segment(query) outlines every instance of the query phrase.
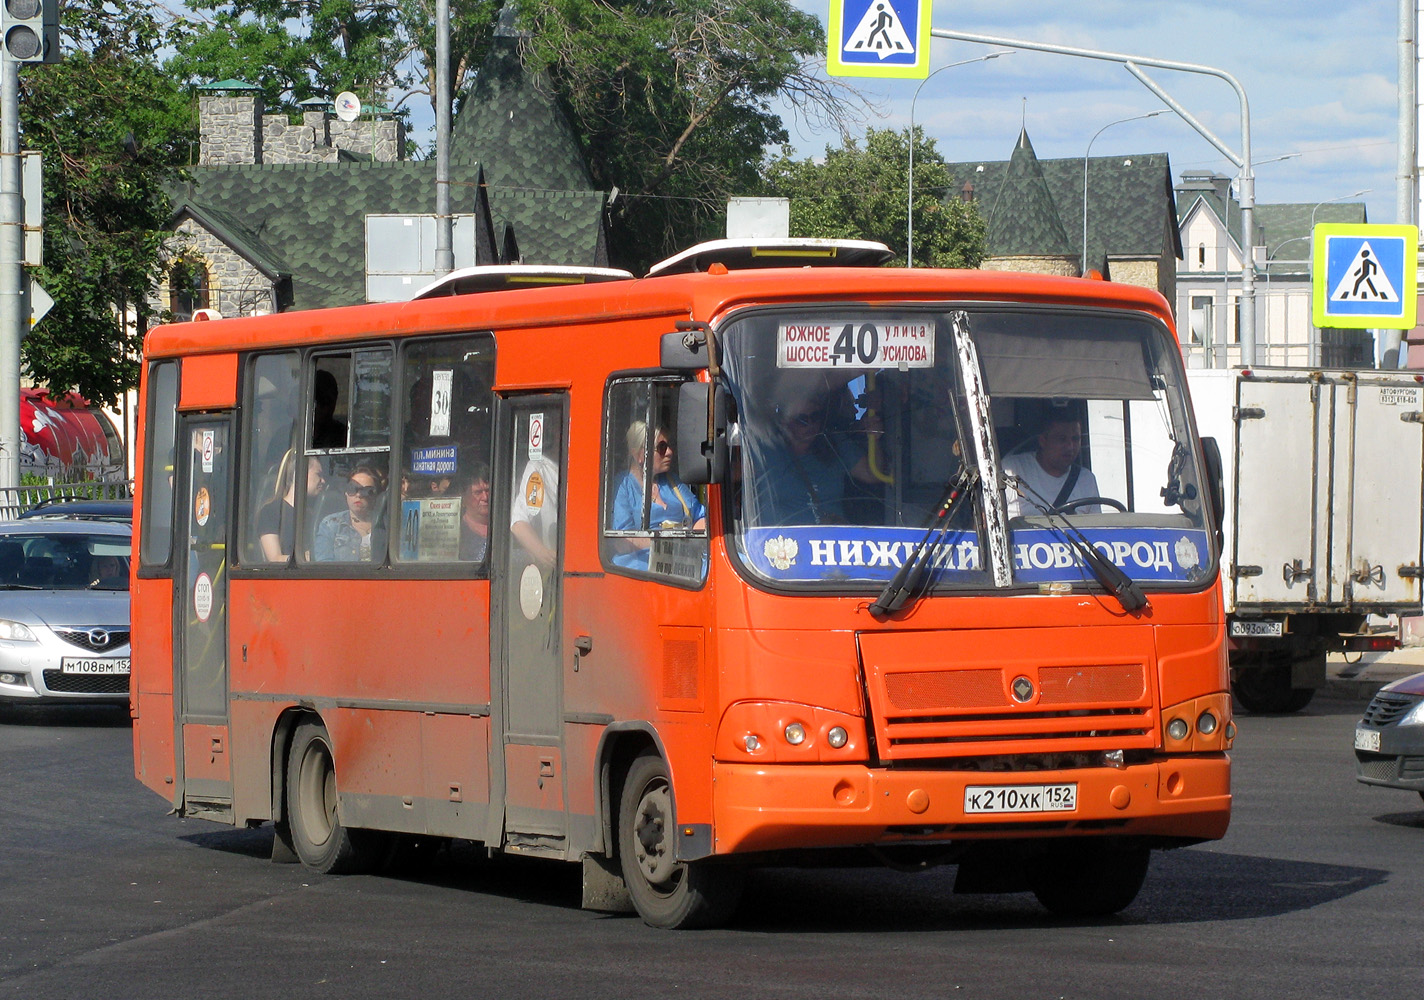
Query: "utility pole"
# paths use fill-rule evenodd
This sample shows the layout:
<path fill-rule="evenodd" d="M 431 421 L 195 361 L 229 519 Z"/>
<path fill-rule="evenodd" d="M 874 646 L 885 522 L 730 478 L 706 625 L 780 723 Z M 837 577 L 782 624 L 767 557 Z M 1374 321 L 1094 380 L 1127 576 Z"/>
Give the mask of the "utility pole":
<path fill-rule="evenodd" d="M 20 345 L 30 323 L 24 307 L 24 205 L 22 189 L 22 159 L 19 134 L 19 68 L 21 64 L 59 61 L 57 0 L 0 0 L 0 99 L 0 488 L 17 487 L 20 479 Z"/>
<path fill-rule="evenodd" d="M 450 17 L 449 0 L 437 0 L 436 7 L 437 26 L 436 47 L 436 225 L 435 272 L 438 277 L 453 271 L 453 219 L 451 214 L 449 150 L 451 127 L 450 44 Z"/>

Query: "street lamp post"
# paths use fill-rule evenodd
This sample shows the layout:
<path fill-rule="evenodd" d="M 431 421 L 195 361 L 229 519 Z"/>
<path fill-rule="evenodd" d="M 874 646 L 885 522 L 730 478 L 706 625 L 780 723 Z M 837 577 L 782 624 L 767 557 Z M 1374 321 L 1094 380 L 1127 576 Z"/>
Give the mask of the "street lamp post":
<path fill-rule="evenodd" d="M 915 133 L 914 121 L 915 117 L 915 106 L 921 90 L 928 81 L 942 71 L 964 65 L 992 60 L 1002 55 L 1011 54 L 1013 50 L 1002 50 L 989 53 L 985 55 L 940 66 L 927 75 L 916 88 L 911 101 L 909 135 L 909 169 L 907 181 L 908 192 L 907 203 L 907 267 L 913 267 L 913 202 L 914 182 L 913 178 Z"/>
<path fill-rule="evenodd" d="M 1089 157 L 1092 146 L 1098 136 L 1104 131 L 1112 126 L 1132 121 L 1154 117 L 1164 113 L 1169 109 L 1158 109 L 1153 111 L 1109 122 L 1094 133 L 1087 146 L 1083 163 L 1083 207 L 1082 246 L 1080 262 L 1080 274 L 1087 274 L 1088 223 L 1088 193 Z"/>

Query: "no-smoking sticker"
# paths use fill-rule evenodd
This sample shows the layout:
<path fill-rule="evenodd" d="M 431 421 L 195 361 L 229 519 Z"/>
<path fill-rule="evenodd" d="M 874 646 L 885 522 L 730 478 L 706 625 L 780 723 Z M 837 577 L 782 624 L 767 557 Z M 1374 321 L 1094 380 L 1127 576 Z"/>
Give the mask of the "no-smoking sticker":
<path fill-rule="evenodd" d="M 533 460 L 543 459 L 544 430 L 544 420 L 545 414 L 541 413 L 531 413 L 529 418 L 528 433 L 528 459 Z"/>

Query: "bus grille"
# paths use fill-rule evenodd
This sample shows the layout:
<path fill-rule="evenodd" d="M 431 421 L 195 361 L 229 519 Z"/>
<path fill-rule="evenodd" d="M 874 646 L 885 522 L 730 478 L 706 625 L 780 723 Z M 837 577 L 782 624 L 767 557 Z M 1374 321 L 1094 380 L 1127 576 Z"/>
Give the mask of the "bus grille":
<path fill-rule="evenodd" d="M 1044 629 L 1039 637 L 1013 630 L 975 632 L 962 650 L 955 650 L 954 636 L 941 633 L 933 645 L 911 633 L 861 635 L 861 651 L 873 719 L 876 749 L 880 760 L 930 762 L 977 757 L 1055 754 L 1089 751 L 1150 749 L 1158 745 L 1158 718 L 1150 670 L 1151 648 L 1131 629 L 1118 632 L 1093 649 L 1094 662 L 1071 662 L 1069 655 L 1047 662 L 1026 660 L 1026 650 L 1051 655 L 1068 645 L 1053 643 L 1055 629 Z"/>

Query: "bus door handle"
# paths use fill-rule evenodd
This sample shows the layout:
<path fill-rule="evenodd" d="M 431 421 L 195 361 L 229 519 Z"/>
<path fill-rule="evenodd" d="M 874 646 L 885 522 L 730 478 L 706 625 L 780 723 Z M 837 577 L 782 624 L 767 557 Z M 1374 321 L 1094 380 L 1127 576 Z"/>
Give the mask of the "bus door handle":
<path fill-rule="evenodd" d="M 574 672 L 579 671 L 582 658 L 590 653 L 592 648 L 592 640 L 590 636 L 586 635 L 580 635 L 575 638 L 574 643 L 575 652 L 573 668 Z"/>

